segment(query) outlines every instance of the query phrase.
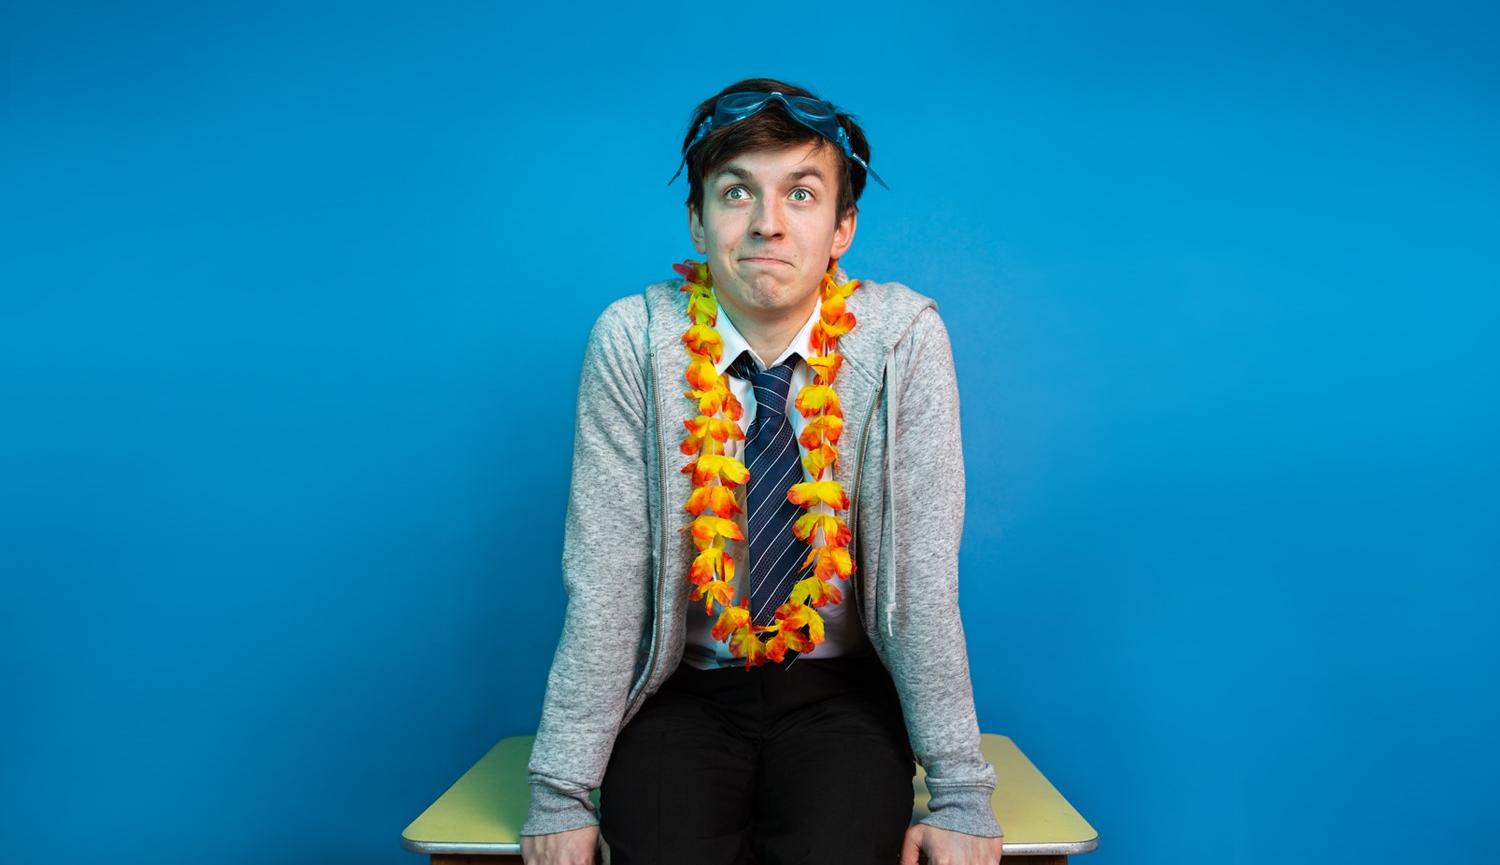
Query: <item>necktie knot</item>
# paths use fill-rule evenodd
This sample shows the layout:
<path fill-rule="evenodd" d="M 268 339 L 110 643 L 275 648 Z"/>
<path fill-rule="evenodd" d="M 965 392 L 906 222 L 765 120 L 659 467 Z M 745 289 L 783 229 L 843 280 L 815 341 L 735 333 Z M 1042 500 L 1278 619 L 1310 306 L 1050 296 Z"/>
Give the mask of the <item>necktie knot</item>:
<path fill-rule="evenodd" d="M 785 415 L 792 372 L 799 355 L 793 353 L 782 364 L 763 370 L 748 348 L 728 368 L 729 374 L 752 383 L 756 402 L 756 425 L 764 429 L 769 423 L 773 428 Z"/>

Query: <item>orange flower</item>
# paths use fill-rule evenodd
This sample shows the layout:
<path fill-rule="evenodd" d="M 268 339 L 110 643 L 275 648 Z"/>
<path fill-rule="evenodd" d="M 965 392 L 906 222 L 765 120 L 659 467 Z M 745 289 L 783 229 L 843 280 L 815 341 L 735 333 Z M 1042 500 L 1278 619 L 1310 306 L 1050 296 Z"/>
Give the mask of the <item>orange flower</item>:
<path fill-rule="evenodd" d="M 721 378 L 713 362 L 701 357 L 691 361 L 685 376 L 690 384 L 695 390 L 707 390 L 722 386 Z"/>
<path fill-rule="evenodd" d="M 743 432 L 735 422 L 724 418 L 701 416 L 683 422 L 690 436 L 700 440 L 710 436 L 719 442 L 723 442 L 731 438 L 738 440 L 745 438 Z"/>
<path fill-rule="evenodd" d="M 748 629 L 750 621 L 750 613 L 747 606 L 749 600 L 744 600 L 745 605 L 733 606 L 726 604 L 711 632 L 713 639 L 723 642 L 731 633 L 744 628 Z"/>
<path fill-rule="evenodd" d="M 749 478 L 749 471 L 740 460 L 724 455 L 705 455 L 691 462 L 682 469 L 683 473 L 693 472 L 693 484 L 701 486 L 707 484 L 712 480 L 717 479 L 726 486 L 733 487 L 746 483 Z"/>
<path fill-rule="evenodd" d="M 700 449 L 707 453 L 715 452 L 704 447 L 710 443 L 708 424 L 710 419 L 706 416 L 700 416 L 684 423 L 688 433 L 681 444 L 680 448 L 684 454 L 698 453 Z"/>
<path fill-rule="evenodd" d="M 722 355 L 723 345 L 722 337 L 713 327 L 701 324 L 694 324 L 684 333 L 682 340 L 689 352 L 696 357 L 705 358 L 715 364 L 719 361 Z"/>
<path fill-rule="evenodd" d="M 697 548 L 701 551 L 722 538 L 737 540 L 743 540 L 744 536 L 734 520 L 714 516 L 700 515 L 688 526 Z"/>
<path fill-rule="evenodd" d="M 733 592 L 729 584 L 723 581 L 714 580 L 695 588 L 690 597 L 691 600 L 697 600 L 702 597 L 705 601 L 705 616 L 712 613 L 714 602 L 718 601 L 720 605 L 728 604 L 732 597 Z"/>
<path fill-rule="evenodd" d="M 726 385 L 725 390 L 724 404 L 722 408 L 723 414 L 728 418 L 735 421 L 740 420 L 743 415 L 743 406 L 735 396 L 729 392 Z"/>
<path fill-rule="evenodd" d="M 684 396 L 697 401 L 699 414 L 706 416 L 711 416 L 719 413 L 723 407 L 727 392 L 717 387 L 712 387 L 705 389 L 688 389 L 683 392 Z"/>
<path fill-rule="evenodd" d="M 682 290 L 686 291 L 695 285 L 700 286 L 704 283 L 707 277 L 708 269 L 705 262 L 700 262 L 689 259 L 672 265 L 673 269 L 685 278 L 685 284 Z"/>
<path fill-rule="evenodd" d="M 832 321 L 845 313 L 845 303 L 852 295 L 858 284 L 858 280 L 853 280 L 837 285 L 830 280 L 823 284 L 821 292 L 820 311 L 821 317 L 826 321 Z"/>
<path fill-rule="evenodd" d="M 731 489 L 722 485 L 712 484 L 698 487 L 693 491 L 684 507 L 687 512 L 697 515 L 708 509 L 718 516 L 727 519 L 742 511 Z"/>
<path fill-rule="evenodd" d="M 743 406 L 723 382 L 721 377 L 720 381 L 703 390 L 691 389 L 682 392 L 685 397 L 697 400 L 700 414 L 707 416 L 712 416 L 721 412 L 731 420 L 739 420 L 743 414 Z"/>
<path fill-rule="evenodd" d="M 733 632 L 729 644 L 732 656 L 746 658 L 746 669 L 761 665 L 766 659 L 766 648 L 757 636 L 746 626 L 741 626 Z"/>
<path fill-rule="evenodd" d="M 768 659 L 775 662 L 782 662 L 786 651 L 791 650 L 805 652 L 813 648 L 813 643 L 796 631 L 783 629 L 778 631 L 765 645 L 765 654 Z"/>
<path fill-rule="evenodd" d="M 842 416 L 838 398 L 832 386 L 823 385 L 807 385 L 800 389 L 795 401 L 796 408 L 806 417 L 819 412 Z"/>
<path fill-rule="evenodd" d="M 856 322 L 853 313 L 844 312 L 834 317 L 825 317 L 821 322 L 825 335 L 830 338 L 836 339 L 852 330 Z"/>
<path fill-rule="evenodd" d="M 789 602 L 781 607 L 776 614 L 782 625 L 781 634 L 796 633 L 797 629 L 804 627 L 808 628 L 808 636 L 812 645 L 820 644 L 824 639 L 824 624 L 821 616 L 814 609 L 799 603 Z M 798 651 L 806 650 L 791 646 Z"/>
<path fill-rule="evenodd" d="M 815 448 L 825 442 L 831 445 L 838 442 L 843 426 L 842 418 L 837 415 L 822 415 L 809 420 L 798 439 L 804 448 Z"/>
<path fill-rule="evenodd" d="M 851 575 L 854 569 L 854 562 L 848 549 L 841 546 L 837 547 L 829 546 L 825 547 L 813 546 L 802 564 L 803 569 L 813 563 L 815 577 L 819 580 L 829 580 L 835 577 L 846 579 Z"/>
<path fill-rule="evenodd" d="M 834 341 L 831 341 L 823 327 L 821 320 L 814 323 L 810 334 L 809 341 L 811 348 L 816 352 L 820 354 L 831 352 L 834 347 Z"/>
<path fill-rule="evenodd" d="M 694 560 L 689 571 L 689 578 L 692 583 L 700 586 L 716 578 L 726 555 L 721 547 L 709 547 L 702 550 Z"/>
<path fill-rule="evenodd" d="M 835 353 L 824 355 L 814 355 L 805 360 L 814 371 L 817 385 L 831 385 L 842 363 L 842 355 Z"/>
<path fill-rule="evenodd" d="M 814 479 L 822 480 L 823 471 L 834 464 L 837 458 L 837 450 L 828 444 L 822 444 L 808 450 L 802 461 Z"/>
<path fill-rule="evenodd" d="M 822 530 L 826 546 L 844 547 L 848 544 L 853 534 L 843 520 L 835 516 L 813 513 L 808 513 L 798 518 L 793 527 L 793 533 L 798 538 L 812 545 L 815 532 Z"/>
<path fill-rule="evenodd" d="M 847 509 L 849 505 L 848 498 L 838 481 L 825 480 L 793 484 L 788 491 L 788 499 L 793 503 L 805 507 L 810 507 L 820 503 L 825 503 L 838 510 Z"/>

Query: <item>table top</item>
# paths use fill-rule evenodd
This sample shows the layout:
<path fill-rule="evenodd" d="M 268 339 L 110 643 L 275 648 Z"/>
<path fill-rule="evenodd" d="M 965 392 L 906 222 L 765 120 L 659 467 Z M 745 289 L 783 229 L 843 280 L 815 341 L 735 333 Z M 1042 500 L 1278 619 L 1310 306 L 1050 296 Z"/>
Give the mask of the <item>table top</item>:
<path fill-rule="evenodd" d="M 528 806 L 527 766 L 535 736 L 527 735 L 502 739 L 402 832 L 403 847 L 422 854 L 520 854 L 519 834 Z M 994 766 L 999 782 L 993 797 L 995 815 L 1005 832 L 1004 855 L 1071 855 L 1089 852 L 1097 847 L 1097 833 L 1006 736 L 983 733 L 981 745 L 986 759 Z M 923 768 L 918 764 L 914 784 L 913 823 L 927 815 L 928 796 Z M 597 807 L 600 791 L 591 793 Z"/>

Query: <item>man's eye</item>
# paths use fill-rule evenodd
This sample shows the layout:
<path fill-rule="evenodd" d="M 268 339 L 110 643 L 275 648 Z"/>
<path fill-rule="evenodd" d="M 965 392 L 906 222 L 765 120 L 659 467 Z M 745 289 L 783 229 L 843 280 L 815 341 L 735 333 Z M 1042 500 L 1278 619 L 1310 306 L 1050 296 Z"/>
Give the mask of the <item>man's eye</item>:
<path fill-rule="evenodd" d="M 798 193 L 805 193 L 807 197 L 798 199 L 798 200 L 803 201 L 811 200 L 812 196 L 812 192 L 806 188 L 799 187 L 793 191 L 794 195 Z"/>
<path fill-rule="evenodd" d="M 747 191 L 741 186 L 733 186 L 725 190 L 724 195 L 732 200 L 740 200 L 740 199 L 731 195 L 733 193 L 737 191 L 743 192 Z"/>

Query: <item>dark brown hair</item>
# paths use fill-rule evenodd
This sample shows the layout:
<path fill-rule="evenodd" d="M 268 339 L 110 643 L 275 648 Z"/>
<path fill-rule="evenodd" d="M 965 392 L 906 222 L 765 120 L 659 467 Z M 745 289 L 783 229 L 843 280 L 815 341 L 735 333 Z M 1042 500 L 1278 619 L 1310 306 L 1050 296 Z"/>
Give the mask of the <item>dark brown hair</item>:
<path fill-rule="evenodd" d="M 866 184 L 866 170 L 843 153 L 841 148 L 815 131 L 792 118 L 780 103 L 774 102 L 752 116 L 711 132 L 687 153 L 689 188 L 688 202 L 701 217 L 703 210 L 703 179 L 742 153 L 765 149 L 780 149 L 810 142 L 833 148 L 841 168 L 836 207 L 837 218 L 842 219 L 857 209 L 857 203 Z M 819 97 L 807 90 L 779 80 L 764 78 L 752 78 L 733 83 L 700 104 L 695 110 L 683 142 L 685 150 L 700 123 L 712 114 L 716 101 L 724 94 L 737 91 L 779 91 L 786 96 Z M 866 136 L 850 114 L 838 112 L 835 119 L 847 132 L 853 151 L 868 164 L 870 152 Z"/>

